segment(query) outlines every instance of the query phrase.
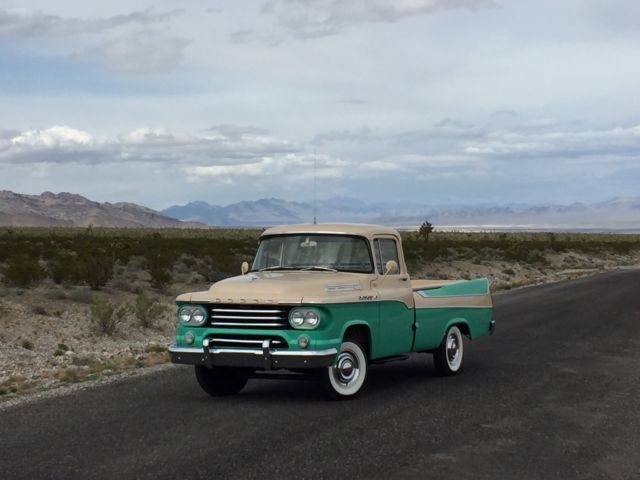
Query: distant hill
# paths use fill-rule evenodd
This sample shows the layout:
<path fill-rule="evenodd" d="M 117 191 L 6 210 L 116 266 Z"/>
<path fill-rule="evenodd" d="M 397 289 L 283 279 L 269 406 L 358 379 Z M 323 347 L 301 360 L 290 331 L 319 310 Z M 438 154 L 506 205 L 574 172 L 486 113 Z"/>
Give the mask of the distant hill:
<path fill-rule="evenodd" d="M 68 193 L 55 194 L 50 192 L 45 192 L 40 195 L 27 195 L 15 193 L 8 191 L 0 191 L 0 226 L 80 227 L 85 227 L 91 225 L 98 227 L 139 228 L 182 228 L 205 227 L 201 224 L 186 223 L 151 209 L 132 203 L 101 203 L 92 201 L 80 195 Z"/>
<path fill-rule="evenodd" d="M 586 231 L 611 230 L 640 232 L 640 197 L 620 197 L 593 204 L 577 203 L 569 205 L 491 205 L 435 207 L 418 203 L 367 203 L 355 198 L 337 197 L 318 201 L 316 208 L 311 203 L 290 201 L 274 198 L 240 202 L 224 206 L 195 202 L 170 207 L 160 212 L 132 203 L 98 203 L 76 194 L 46 192 L 40 195 L 26 195 L 0 190 L 0 226 L 84 227 L 88 226 L 128 228 L 204 228 L 208 226 L 263 227 L 279 224 L 311 223 L 316 210 L 319 222 L 345 222 L 372 223 L 400 227 L 415 227 L 427 220 L 440 229 L 485 230 L 567 230 Z"/>
<path fill-rule="evenodd" d="M 374 223 L 400 227 L 414 227 L 427 220 L 439 227 L 521 230 L 627 230 L 640 231 L 640 197 L 615 198 L 604 202 L 590 204 L 576 203 L 569 205 L 492 205 L 435 207 L 416 203 L 379 203 L 369 204 L 357 199 L 340 197 L 319 201 L 316 208 L 319 222 L 347 222 Z M 180 206 L 172 206 L 161 213 L 186 221 L 196 221 L 211 225 L 228 226 L 268 226 L 276 224 L 308 223 L 313 220 L 314 208 L 311 203 L 292 202 L 274 198 L 268 198 L 252 201 L 244 201 L 224 206 L 212 205 L 205 202 L 195 202 Z"/>

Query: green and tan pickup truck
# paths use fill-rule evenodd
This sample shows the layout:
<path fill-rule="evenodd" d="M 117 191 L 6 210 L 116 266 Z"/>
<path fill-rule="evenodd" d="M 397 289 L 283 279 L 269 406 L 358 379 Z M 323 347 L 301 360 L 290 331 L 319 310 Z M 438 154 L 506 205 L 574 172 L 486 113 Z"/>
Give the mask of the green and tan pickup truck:
<path fill-rule="evenodd" d="M 249 378 L 316 378 L 330 399 L 351 398 L 363 389 L 371 363 L 407 358 L 410 353 L 432 353 L 437 371 L 443 375 L 452 375 L 460 370 L 463 358 L 463 339 L 474 339 L 493 332 L 492 304 L 488 279 L 456 280 L 410 280 L 404 258 L 400 234 L 396 230 L 380 226 L 316 224 L 269 228 L 262 234 L 253 265 L 242 264 L 241 275 L 217 282 L 206 291 L 182 294 L 177 299 L 177 342 L 168 348 L 174 363 L 195 365 L 196 380 L 206 392 L 214 396 L 236 394 L 245 386 Z"/>

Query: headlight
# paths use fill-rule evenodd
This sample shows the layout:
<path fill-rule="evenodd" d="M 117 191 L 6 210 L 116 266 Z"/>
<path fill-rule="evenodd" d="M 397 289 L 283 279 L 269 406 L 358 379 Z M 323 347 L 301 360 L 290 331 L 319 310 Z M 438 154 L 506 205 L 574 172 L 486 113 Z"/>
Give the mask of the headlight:
<path fill-rule="evenodd" d="M 192 315 L 191 316 L 192 322 L 193 322 L 198 325 L 202 325 L 206 319 L 206 311 L 201 307 L 196 307 L 193 311 Z"/>
<path fill-rule="evenodd" d="M 310 309 L 296 309 L 291 311 L 289 318 L 290 325 L 294 328 L 299 329 L 311 329 L 315 328 L 319 325 L 320 321 L 320 317 L 318 313 L 314 310 Z"/>
<path fill-rule="evenodd" d="M 178 311 L 178 317 L 182 323 L 190 325 L 199 326 L 203 325 L 207 319 L 207 313 L 204 307 L 198 306 L 181 306 Z"/>
<path fill-rule="evenodd" d="M 184 307 L 184 306 L 179 308 L 178 312 L 178 316 L 181 322 L 185 323 L 189 323 L 191 319 L 193 309 L 191 308 L 193 307 Z"/>

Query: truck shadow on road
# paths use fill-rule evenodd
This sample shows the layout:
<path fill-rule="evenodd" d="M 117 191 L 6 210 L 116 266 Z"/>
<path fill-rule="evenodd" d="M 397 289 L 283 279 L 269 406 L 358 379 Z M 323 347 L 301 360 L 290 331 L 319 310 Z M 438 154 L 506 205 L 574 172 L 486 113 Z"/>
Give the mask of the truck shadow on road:
<path fill-rule="evenodd" d="M 421 355 L 413 356 L 410 360 L 384 365 L 370 365 L 366 387 L 358 397 L 357 401 L 380 398 L 393 397 L 406 394 L 410 392 L 422 395 L 440 395 L 447 392 L 447 388 L 462 387 L 466 384 L 474 384 L 487 376 L 482 373 L 490 371 L 490 366 L 481 362 L 477 365 L 467 366 L 463 372 L 456 376 L 446 378 L 438 376 L 430 358 Z M 324 398 L 317 384 L 313 380 L 306 381 L 268 380 L 252 379 L 240 394 L 229 397 L 220 397 L 212 400 L 215 404 L 226 403 L 232 403 L 236 404 L 251 403 L 266 405 L 277 403 L 282 403 L 284 398 L 288 402 L 300 402 L 301 404 L 318 401 L 323 402 Z M 203 396 L 202 401 L 211 401 L 211 397 Z"/>

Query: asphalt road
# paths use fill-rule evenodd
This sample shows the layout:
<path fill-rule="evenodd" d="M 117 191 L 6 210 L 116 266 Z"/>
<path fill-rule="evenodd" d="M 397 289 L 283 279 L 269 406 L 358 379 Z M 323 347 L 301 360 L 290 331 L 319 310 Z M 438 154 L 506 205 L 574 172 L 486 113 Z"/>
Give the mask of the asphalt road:
<path fill-rule="evenodd" d="M 254 381 L 238 397 L 210 399 L 196 385 L 191 367 L 176 367 L 161 372 L 0 411 L 0 479 L 143 478 L 308 478 L 569 479 L 640 479 L 640 271 L 626 271 L 510 292 L 495 297 L 496 335 L 466 344 L 463 373 L 451 378 L 436 377 L 430 356 L 416 354 L 410 360 L 372 367 L 368 388 L 358 400 L 326 403 L 317 393 L 312 382 Z"/>

